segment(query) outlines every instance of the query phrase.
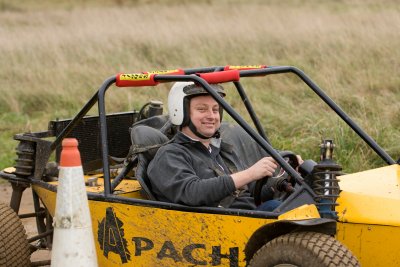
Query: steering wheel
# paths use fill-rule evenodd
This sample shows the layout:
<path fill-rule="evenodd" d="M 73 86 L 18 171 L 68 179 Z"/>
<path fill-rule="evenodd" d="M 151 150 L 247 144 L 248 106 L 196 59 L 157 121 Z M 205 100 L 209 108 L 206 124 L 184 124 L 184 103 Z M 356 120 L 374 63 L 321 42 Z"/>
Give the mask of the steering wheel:
<path fill-rule="evenodd" d="M 270 199 L 263 199 L 263 188 L 268 182 L 268 188 L 264 190 L 269 190 L 272 195 L 277 192 L 283 192 L 282 200 L 286 198 L 294 191 L 294 184 L 291 184 L 291 180 L 293 180 L 279 164 L 272 177 L 268 176 L 256 181 L 253 195 L 254 195 L 255 204 L 258 206 L 263 202 Z M 286 161 L 290 165 L 295 169 L 299 166 L 298 158 L 296 154 L 290 151 L 280 151 L 279 153 Z"/>

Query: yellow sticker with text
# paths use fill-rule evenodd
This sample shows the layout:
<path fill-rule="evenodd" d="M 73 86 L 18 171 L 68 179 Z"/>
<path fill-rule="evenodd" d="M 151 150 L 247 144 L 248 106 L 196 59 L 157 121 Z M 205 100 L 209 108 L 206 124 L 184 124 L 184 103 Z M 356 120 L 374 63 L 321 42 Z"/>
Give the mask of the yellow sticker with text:
<path fill-rule="evenodd" d="M 121 74 L 119 78 L 122 82 L 122 80 L 127 81 L 141 81 L 150 80 L 151 76 L 150 74 L 146 73 L 147 74 L 139 73 L 135 73 L 133 74 Z"/>

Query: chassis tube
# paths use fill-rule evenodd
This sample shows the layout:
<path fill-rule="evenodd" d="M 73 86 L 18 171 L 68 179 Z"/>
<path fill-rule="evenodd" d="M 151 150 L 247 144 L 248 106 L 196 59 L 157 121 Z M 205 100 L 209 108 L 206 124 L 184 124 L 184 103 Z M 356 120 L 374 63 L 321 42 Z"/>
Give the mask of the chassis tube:
<path fill-rule="evenodd" d="M 85 105 L 81 110 L 72 120 L 62 131 L 51 145 L 51 151 L 54 151 L 59 145 L 64 138 L 64 137 L 68 135 L 72 130 L 81 120 L 87 113 L 97 101 L 97 91 L 92 97 Z"/>
<path fill-rule="evenodd" d="M 240 82 L 233 82 L 247 110 L 248 111 L 253 122 L 258 131 L 258 132 L 270 145 L 270 142 L 267 137 L 263 128 L 248 98 Z"/>
<path fill-rule="evenodd" d="M 286 73 L 290 72 L 295 74 L 313 90 L 340 118 L 347 123 L 347 125 L 353 129 L 373 150 L 389 165 L 396 164 L 395 160 L 389 155 L 366 133 L 334 102 L 327 94 L 323 91 L 307 76 L 302 71 L 297 68 L 290 66 L 281 66 L 277 67 L 272 67 L 264 69 L 250 70 L 246 70 L 240 71 L 240 77 L 248 77 L 264 75 Z"/>
<path fill-rule="evenodd" d="M 108 88 L 116 81 L 116 77 L 114 76 L 105 81 L 101 87 L 98 92 L 98 107 L 99 111 L 100 131 L 100 136 L 102 155 L 103 164 L 104 184 L 104 194 L 107 195 L 111 194 L 111 186 L 110 173 L 108 157 L 108 147 L 107 124 L 106 118 L 105 101 L 105 93 Z"/>

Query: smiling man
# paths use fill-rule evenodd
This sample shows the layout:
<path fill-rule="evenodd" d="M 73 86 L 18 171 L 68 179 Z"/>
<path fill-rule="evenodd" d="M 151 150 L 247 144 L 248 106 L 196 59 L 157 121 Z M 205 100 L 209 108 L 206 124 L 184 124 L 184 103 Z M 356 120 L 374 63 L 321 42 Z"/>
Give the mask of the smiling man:
<path fill-rule="evenodd" d="M 240 160 L 230 144 L 223 142 L 219 137 L 219 130 L 221 123 L 223 111 L 216 100 L 201 87 L 191 82 L 177 82 L 171 89 L 168 99 L 169 115 L 172 123 L 180 127 L 180 131 L 175 136 L 173 142 L 167 144 L 159 149 L 154 159 L 150 162 L 147 173 L 150 180 L 153 192 L 158 200 L 192 206 L 207 206 L 246 209 L 255 209 L 271 211 L 280 203 L 274 200 L 268 201 L 256 208 L 251 192 L 249 192 L 247 184 L 273 174 L 277 165 L 271 157 L 264 157 L 248 168 Z M 212 85 L 213 89 L 224 98 L 225 92 L 221 85 Z"/>

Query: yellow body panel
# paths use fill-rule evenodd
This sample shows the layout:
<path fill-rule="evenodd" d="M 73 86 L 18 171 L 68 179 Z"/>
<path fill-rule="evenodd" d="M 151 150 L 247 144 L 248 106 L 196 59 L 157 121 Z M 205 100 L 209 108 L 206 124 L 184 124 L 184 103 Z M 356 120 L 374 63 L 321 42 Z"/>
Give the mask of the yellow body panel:
<path fill-rule="evenodd" d="M 103 202 L 90 200 L 89 204 L 99 266 L 193 266 L 197 265 L 216 266 L 246 266 L 244 249 L 250 238 L 257 230 L 265 225 L 277 221 L 277 219 L 251 218 L 242 216 L 181 211 L 128 204 Z M 306 218 L 308 219 L 319 218 L 315 205 L 306 205 L 281 216 L 281 220 Z M 35 185 L 34 188 L 52 215 L 54 214 L 56 198 L 56 193 Z"/>
<path fill-rule="evenodd" d="M 100 266 L 193 266 L 197 265 L 222 266 L 246 266 L 244 249 L 251 236 L 261 227 L 279 220 L 298 220 L 319 218 L 315 205 L 305 205 L 281 215 L 276 219 L 252 218 L 234 215 L 201 213 L 180 211 L 129 204 L 89 201 L 98 258 Z M 342 191 L 338 200 L 339 204 L 337 209 L 339 217 L 336 238 L 353 252 L 363 266 L 399 266 L 400 245 L 397 244 L 400 239 L 400 195 L 399 191 L 400 169 L 399 165 L 394 165 L 364 172 L 341 176 L 340 184 Z M 122 182 L 117 191 L 119 196 L 140 198 L 140 187 L 135 180 L 127 180 Z M 52 215 L 54 214 L 56 194 L 35 184 L 34 188 Z M 99 178 L 99 187 L 86 187 L 89 192 L 103 194 L 102 178 Z"/>
<path fill-rule="evenodd" d="M 179 211 L 133 204 L 111 203 L 96 201 L 89 201 L 98 258 L 100 266 L 187 266 L 191 265 L 232 266 L 246 266 L 244 249 L 250 238 L 257 230 L 265 225 L 281 220 L 300 220 L 318 218 L 319 214 L 314 205 L 305 205 L 281 215 L 276 219 L 263 219 L 232 215 Z M 400 173 L 399 165 L 390 166 L 353 174 L 341 176 L 340 184 L 342 191 L 338 200 L 339 204 L 337 209 L 339 217 L 336 238 L 350 249 L 364 266 L 400 266 L 400 247 L 397 242 L 400 238 L 400 193 L 399 189 Z M 124 180 L 119 186 L 117 192 L 119 196 L 140 198 L 140 186 L 136 180 Z M 34 188 L 52 215 L 54 214 L 56 194 L 35 184 Z M 88 192 L 103 194 L 103 179 L 99 177 L 97 187 L 86 187 Z"/>
<path fill-rule="evenodd" d="M 124 259 L 119 253 L 108 252 L 107 258 L 104 254 L 107 246 L 111 252 L 119 243 L 112 240 L 126 240 L 125 248 L 127 261 L 136 266 L 177 266 L 200 265 L 229 266 L 245 266 L 244 248 L 251 235 L 260 227 L 275 220 L 249 218 L 230 215 L 219 215 L 168 210 L 148 207 L 144 207 L 120 204 L 113 204 L 101 202 L 91 206 L 92 216 L 99 218 L 93 221 L 93 231 L 98 237 L 103 232 L 103 239 L 99 238 L 96 246 L 100 266 L 118 266 L 122 264 Z M 120 219 L 122 231 L 117 231 L 115 226 Z"/>
<path fill-rule="evenodd" d="M 400 266 L 400 247 L 399 243 L 400 237 L 400 165 L 392 165 L 385 167 L 379 168 L 352 174 L 340 176 L 340 184 L 341 192 L 338 201 L 339 205 L 336 209 L 338 212 L 339 220 L 336 238 L 350 249 L 359 260 L 364 267 L 389 266 Z"/>
<path fill-rule="evenodd" d="M 314 205 L 304 205 L 292 210 L 291 210 L 279 216 L 278 217 L 279 220 L 300 220 L 313 218 L 317 218 L 320 216 L 317 207 Z"/>
<path fill-rule="evenodd" d="M 126 179 L 121 181 L 121 182 L 115 189 L 116 192 L 127 192 L 139 191 L 142 188 L 137 180 L 132 180 Z M 97 181 L 95 186 L 86 186 L 86 192 L 102 193 L 104 189 L 104 182 L 102 178 L 103 176 L 100 174 L 97 175 L 91 175 L 89 176 L 85 175 L 84 178 L 85 182 L 92 178 L 97 178 Z M 55 181 L 53 182 L 49 182 L 49 184 L 56 185 L 59 183 Z"/>
<path fill-rule="evenodd" d="M 352 174 L 340 176 L 340 187 L 342 191 L 338 200 L 339 205 L 336 210 L 338 212 L 339 220 L 343 222 L 400 226 L 400 165 L 392 165 L 385 167 L 379 168 Z"/>
<path fill-rule="evenodd" d="M 338 227 L 337 232 L 336 239 L 345 245 L 358 259 L 363 267 L 389 267 L 400 266 L 400 246 L 399 242 L 400 238 L 400 227 L 380 225 L 374 225 L 347 223 L 338 223 L 337 226 Z"/>

